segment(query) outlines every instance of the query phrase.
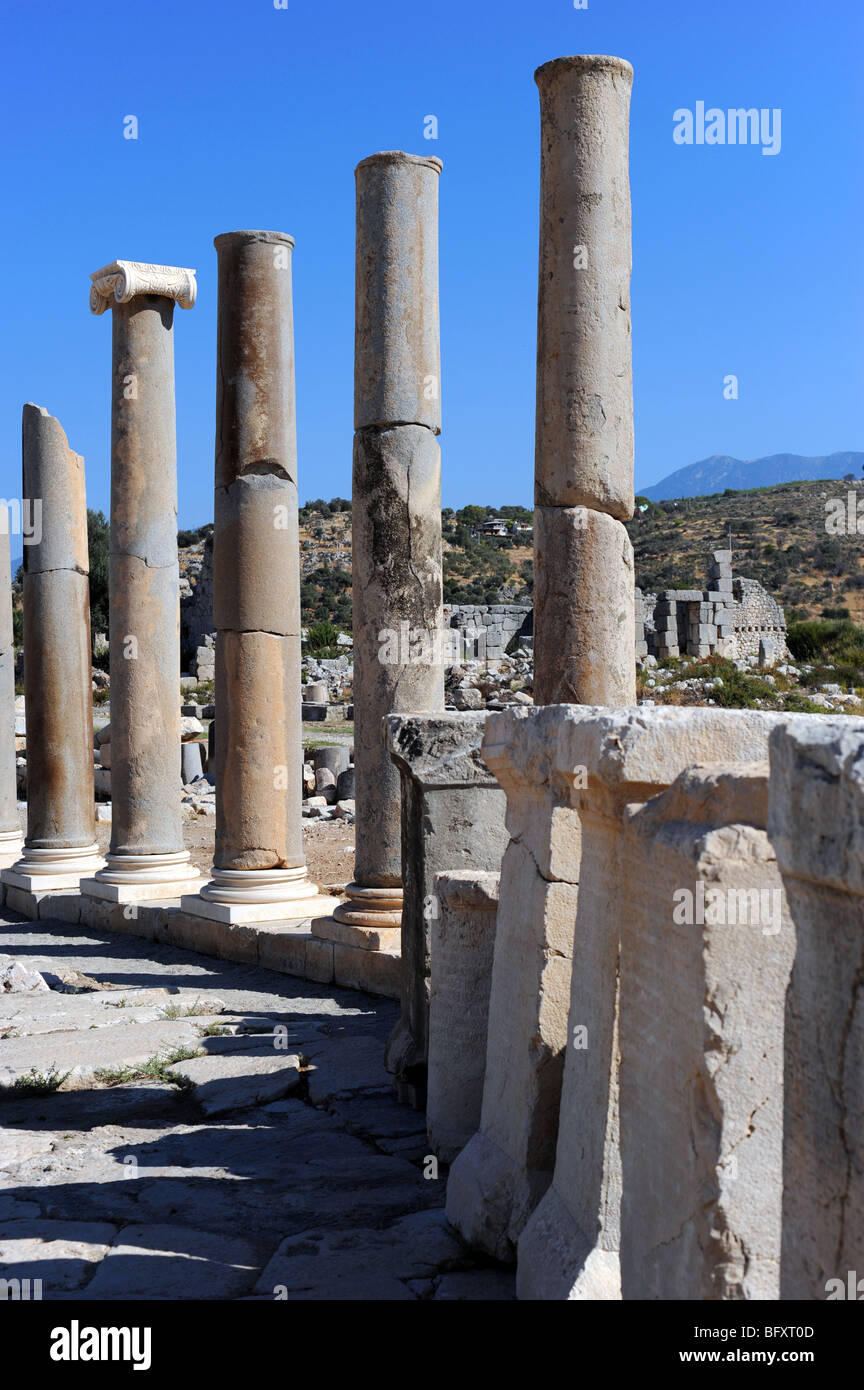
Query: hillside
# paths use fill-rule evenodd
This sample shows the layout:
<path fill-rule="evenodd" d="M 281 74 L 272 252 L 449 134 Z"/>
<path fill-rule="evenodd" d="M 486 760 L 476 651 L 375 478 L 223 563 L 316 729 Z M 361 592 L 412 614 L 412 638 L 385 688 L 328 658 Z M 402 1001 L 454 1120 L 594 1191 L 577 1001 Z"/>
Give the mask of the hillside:
<path fill-rule="evenodd" d="M 829 534 L 826 530 L 826 501 L 846 498 L 851 491 L 864 512 L 864 488 L 821 482 L 801 482 L 650 505 L 627 525 L 634 545 L 637 585 L 652 592 L 664 587 L 703 587 L 708 553 L 731 539 L 734 574 L 758 580 L 785 607 L 788 618 L 850 615 L 856 622 L 864 622 L 864 572 L 861 565 L 863 537 L 856 534 Z"/>
<path fill-rule="evenodd" d="M 726 544 L 731 531 L 735 573 L 758 581 L 786 607 L 789 618 L 848 616 L 864 623 L 864 577 L 862 536 L 826 531 L 826 502 L 853 494 L 864 512 L 864 487 L 816 482 L 792 483 L 647 505 L 627 526 L 634 546 L 637 584 L 651 592 L 666 587 L 703 587 L 710 551 Z M 474 508 L 443 512 L 444 556 L 444 596 L 447 603 L 531 603 L 533 567 L 530 535 L 500 538 L 472 536 L 468 527 L 486 514 L 528 513 L 518 508 Z M 330 620 L 345 628 L 350 624 L 351 513 L 346 504 L 326 515 L 307 507 L 301 517 L 302 598 L 305 622 Z"/>
<path fill-rule="evenodd" d="M 663 588 L 704 587 L 709 552 L 732 541 L 735 574 L 758 580 L 785 607 L 789 619 L 849 617 L 864 625 L 864 536 L 826 530 L 826 502 L 846 503 L 850 493 L 864 514 L 864 485 L 799 482 L 645 505 L 628 525 L 635 552 L 636 582 L 650 593 Z M 529 521 L 532 513 L 520 506 L 475 506 L 443 511 L 444 599 L 447 604 L 532 603 L 533 561 L 530 532 L 499 537 L 475 535 L 471 529 L 489 515 Z M 329 621 L 347 632 L 351 626 L 351 510 L 347 499 L 307 503 L 300 511 L 301 599 L 304 625 Z M 88 516 L 91 554 L 91 599 L 94 633 L 107 631 L 107 524 L 100 512 Z M 181 577 L 185 586 L 197 586 L 204 554 L 204 539 L 213 526 L 178 533 Z M 12 586 L 16 643 L 21 643 L 21 581 Z"/>
<path fill-rule="evenodd" d="M 849 473 L 861 478 L 864 467 L 864 452 L 837 452 L 826 457 L 808 457 L 791 454 L 777 454 L 746 462 L 726 455 L 715 455 L 675 471 L 656 484 L 640 490 L 642 496 L 654 501 L 713 494 L 729 488 L 741 490 L 776 486 L 787 482 L 841 480 Z"/>

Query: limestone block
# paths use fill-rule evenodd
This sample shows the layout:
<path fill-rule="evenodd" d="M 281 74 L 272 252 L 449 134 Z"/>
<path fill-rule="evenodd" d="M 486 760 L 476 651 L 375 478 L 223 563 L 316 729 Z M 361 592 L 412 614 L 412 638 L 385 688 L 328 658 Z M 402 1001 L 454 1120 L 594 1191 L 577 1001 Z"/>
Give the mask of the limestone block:
<path fill-rule="evenodd" d="M 455 1161 L 448 1186 L 448 1215 L 465 1236 L 499 1258 L 512 1257 L 514 1244 L 552 1179 L 575 940 L 580 962 L 579 988 L 589 996 L 599 1045 L 587 1053 L 591 1069 L 592 1122 L 607 1136 L 604 1164 L 613 1172 L 613 1123 L 608 1111 L 610 1056 L 601 1043 L 614 1035 L 616 1013 L 615 982 L 620 914 L 601 908 L 605 896 L 616 892 L 625 870 L 617 868 L 621 827 L 631 809 L 664 789 L 690 763 L 739 755 L 748 760 L 765 756 L 768 732 L 778 718 L 760 712 L 681 708 L 645 708 L 608 711 L 574 706 L 512 709 L 489 717 L 483 755 L 507 793 L 507 828 L 511 838 L 502 865 L 481 1128 Z M 592 889 L 580 923 L 576 899 L 584 876 L 587 865 Z"/>
<path fill-rule="evenodd" d="M 535 705 L 573 703 L 619 706 L 636 704 L 633 646 L 635 632 L 633 550 L 624 525 L 606 514 L 581 507 L 538 507 L 535 511 L 535 654 L 534 697 Z"/>
<path fill-rule="evenodd" d="M 488 717 L 485 712 L 443 713 L 424 715 L 391 715 L 385 722 L 386 745 L 401 778 L 401 866 L 403 886 L 401 1019 L 387 1046 L 387 1068 L 423 1088 L 427 1060 L 430 975 L 430 939 L 436 875 L 454 870 L 497 871 L 507 844 L 505 825 L 505 797 L 480 750 Z"/>
<path fill-rule="evenodd" d="M 431 958 L 427 1130 L 433 1150 L 444 1162 L 450 1162 L 479 1128 L 481 1114 L 499 878 L 497 873 L 462 870 L 435 876 L 435 905 L 431 925 Z"/>
<path fill-rule="evenodd" d="M 436 158 L 391 151 L 379 153 L 361 161 L 356 168 L 356 280 L 354 428 L 359 430 L 396 424 L 422 425 L 437 434 L 441 429 L 438 287 L 438 186 L 442 163 Z"/>
<path fill-rule="evenodd" d="M 355 801 L 355 771 L 353 766 L 349 766 L 338 774 L 336 788 L 338 801 L 348 800 Z"/>
<path fill-rule="evenodd" d="M 769 768 L 762 764 L 701 766 L 690 770 L 631 819 L 624 837 L 628 874 L 622 895 L 621 997 L 620 1001 L 622 1206 L 621 1213 L 621 1280 L 624 1299 L 778 1299 L 782 1181 L 783 1037 L 785 997 L 796 941 L 773 851 L 764 829 Z M 585 1138 L 575 1114 L 576 1095 L 562 1122 L 559 1153 L 569 1155 L 571 1176 L 579 1166 L 578 1151 Z M 566 1192 L 567 1168 L 560 1174 L 561 1190 Z"/>
<path fill-rule="evenodd" d="M 624 521 L 633 512 L 633 433 L 630 319 L 630 207 L 628 169 L 628 128 L 632 67 L 621 59 L 605 57 L 567 57 L 546 64 L 535 72 L 541 103 L 541 182 L 535 500 L 538 507 L 595 507 Z M 574 248 L 585 248 L 584 264 L 576 268 Z"/>
<path fill-rule="evenodd" d="M 864 1268 L 864 1021 L 861 963 L 864 949 L 864 720 L 797 716 L 772 734 L 769 828 L 788 897 L 799 943 L 787 1001 L 783 1173 L 782 1299 L 822 1300 L 847 1286 L 850 1270 L 860 1279 Z"/>

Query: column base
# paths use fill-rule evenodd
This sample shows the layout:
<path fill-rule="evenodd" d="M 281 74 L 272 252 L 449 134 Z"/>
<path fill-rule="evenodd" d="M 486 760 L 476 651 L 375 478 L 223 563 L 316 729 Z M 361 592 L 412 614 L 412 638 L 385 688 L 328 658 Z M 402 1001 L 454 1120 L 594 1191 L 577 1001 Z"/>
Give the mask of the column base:
<path fill-rule="evenodd" d="M 10 868 L 22 857 L 23 849 L 23 839 L 20 829 L 0 833 L 0 870 Z"/>
<path fill-rule="evenodd" d="M 308 881 L 305 866 L 285 869 L 235 870 L 212 869 L 212 879 L 203 886 L 197 894 L 186 894 L 181 899 L 181 911 L 226 924 L 249 924 L 301 920 L 332 912 L 339 904 L 339 899 L 320 893 L 316 886 Z"/>
<path fill-rule="evenodd" d="M 107 854 L 104 867 L 93 878 L 81 879 L 80 892 L 89 896 L 116 903 L 129 903 L 172 899 L 196 889 L 204 880 L 191 862 L 188 850 L 169 854 Z"/>
<path fill-rule="evenodd" d="M 517 1292 L 519 1298 L 528 1301 L 615 1301 L 622 1298 L 619 1252 L 601 1248 L 597 1241 L 587 1238 L 553 1185 L 548 1191 L 530 1217 L 518 1241 Z"/>
<path fill-rule="evenodd" d="M 10 867 L 2 869 L 2 880 L 6 885 L 32 893 L 38 893 L 69 889 L 79 889 L 82 878 L 101 869 L 105 862 L 95 842 L 87 846 L 45 849 L 24 847 L 22 856 Z"/>
<path fill-rule="evenodd" d="M 368 887 L 352 882 L 345 887 L 347 901 L 342 903 L 333 915 L 336 921 L 355 927 L 387 928 L 401 929 L 403 894 L 402 887 Z"/>

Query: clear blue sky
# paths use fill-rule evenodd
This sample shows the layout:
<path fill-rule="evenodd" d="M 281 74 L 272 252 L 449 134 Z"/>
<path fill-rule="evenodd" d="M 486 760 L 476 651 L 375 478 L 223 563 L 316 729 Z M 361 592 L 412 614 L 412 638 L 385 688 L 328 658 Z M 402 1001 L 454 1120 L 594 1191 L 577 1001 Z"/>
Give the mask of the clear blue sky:
<path fill-rule="evenodd" d="M 590 0 L 586 11 L 567 0 L 368 0 L 290 0 L 283 11 L 268 0 L 139 0 L 135 5 L 86 0 L 57 4 L 2 0 L 3 329 L 0 346 L 2 496 L 20 493 L 20 405 L 32 399 L 60 418 L 72 444 L 86 459 L 89 503 L 108 511 L 110 321 L 88 313 L 88 273 L 116 258 L 188 265 L 198 269 L 199 303 L 175 318 L 181 526 L 211 520 L 215 383 L 216 233 L 249 226 L 293 233 L 301 498 L 349 494 L 352 428 L 354 164 L 375 150 L 397 148 L 441 156 L 442 441 L 445 504 L 532 502 L 539 129 L 535 66 L 570 53 L 617 53 L 635 65 L 630 147 L 634 240 L 633 314 L 637 485 L 647 486 L 672 470 L 716 452 L 749 458 L 780 451 L 816 454 L 861 447 L 862 315 L 862 15 L 861 0 Z M 672 140 L 673 112 L 702 100 L 709 106 L 782 108 L 782 152 L 766 157 L 758 147 L 677 146 Z M 431 113 L 440 121 L 438 141 L 423 140 L 423 121 Z M 723 378 L 739 376 L 739 400 L 723 400 Z M 123 139 L 123 117 L 139 120 L 139 140 Z"/>

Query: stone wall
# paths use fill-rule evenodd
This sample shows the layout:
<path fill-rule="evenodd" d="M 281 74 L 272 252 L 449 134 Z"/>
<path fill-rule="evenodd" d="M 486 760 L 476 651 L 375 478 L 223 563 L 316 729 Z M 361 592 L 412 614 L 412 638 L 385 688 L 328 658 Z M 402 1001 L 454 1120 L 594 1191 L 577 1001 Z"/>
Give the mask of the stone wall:
<path fill-rule="evenodd" d="M 450 1167 L 447 1215 L 469 1244 L 499 1259 L 517 1261 L 517 1296 L 529 1300 L 770 1300 L 847 1298 L 864 1265 L 864 1089 L 862 1059 L 863 720 L 690 709 L 600 711 L 580 706 L 554 706 L 496 714 L 488 720 L 482 754 L 506 792 L 509 841 L 501 869 L 491 973 L 484 965 L 473 1047 L 487 1043 L 483 1093 L 476 1130 Z M 442 1018 L 461 1008 L 464 972 L 475 968 L 476 943 L 460 917 L 459 930 L 431 960 L 432 997 Z M 436 1095 L 454 1083 L 452 1051 L 430 1050 L 429 1093 Z"/>
<path fill-rule="evenodd" d="M 636 589 L 636 659 L 641 660 L 650 655 L 659 659 L 683 656 L 705 658 L 715 654 L 731 659 L 751 659 L 767 666 L 788 657 L 784 610 L 756 580 L 732 576 L 732 551 L 719 549 L 713 553 L 706 589 L 678 590 L 666 589 L 652 595 Z"/>
<path fill-rule="evenodd" d="M 452 662 L 457 665 L 461 660 L 500 661 L 512 639 L 518 635 L 523 645 L 529 649 L 533 643 L 533 610 L 529 605 L 444 605 L 444 627 L 458 631 L 459 636 L 453 647 Z"/>

